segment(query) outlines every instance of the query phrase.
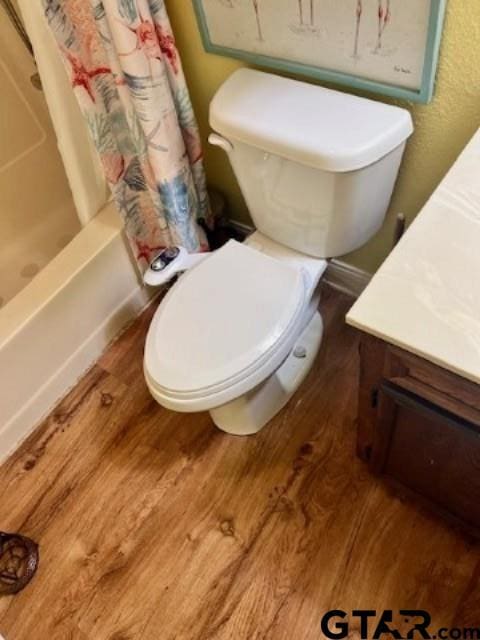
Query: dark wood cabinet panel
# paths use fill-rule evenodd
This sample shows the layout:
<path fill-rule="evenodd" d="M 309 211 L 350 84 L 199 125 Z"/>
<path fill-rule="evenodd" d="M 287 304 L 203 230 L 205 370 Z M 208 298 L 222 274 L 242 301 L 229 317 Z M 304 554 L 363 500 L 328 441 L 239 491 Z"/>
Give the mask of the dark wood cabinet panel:
<path fill-rule="evenodd" d="M 445 514 L 480 532 L 480 387 L 381 341 L 365 336 L 361 344 L 361 363 L 357 453 L 369 463 L 370 469 L 423 498 Z"/>

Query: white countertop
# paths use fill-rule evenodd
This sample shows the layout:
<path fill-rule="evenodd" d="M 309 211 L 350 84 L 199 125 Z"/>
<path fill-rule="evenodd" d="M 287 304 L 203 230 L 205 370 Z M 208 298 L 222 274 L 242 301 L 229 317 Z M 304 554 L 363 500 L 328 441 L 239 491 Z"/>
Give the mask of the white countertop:
<path fill-rule="evenodd" d="M 480 384 L 480 129 L 472 139 L 428 202 L 347 315 L 347 322 L 357 328 L 422 357 L 444 368 Z"/>

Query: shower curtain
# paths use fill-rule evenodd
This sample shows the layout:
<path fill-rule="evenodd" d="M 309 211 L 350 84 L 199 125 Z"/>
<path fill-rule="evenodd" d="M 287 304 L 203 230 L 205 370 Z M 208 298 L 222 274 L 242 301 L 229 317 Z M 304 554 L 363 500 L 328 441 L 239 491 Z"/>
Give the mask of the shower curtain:
<path fill-rule="evenodd" d="M 106 204 L 110 195 L 102 167 L 71 86 L 61 58 L 58 54 L 58 46 L 43 14 L 43 7 L 40 0 L 17 0 L 28 35 L 33 45 L 36 64 L 41 78 L 44 95 L 51 116 L 59 150 L 72 193 L 76 211 L 82 226 L 86 226 Z"/>
<path fill-rule="evenodd" d="M 163 247 L 182 244 L 191 252 L 209 249 L 206 238 L 200 222 L 211 223 L 209 206 L 199 134 L 180 60 L 163 0 L 42 0 L 46 17 L 56 39 L 72 85 L 103 165 L 103 169 L 118 208 L 124 219 L 126 232 L 139 265 L 144 268 Z"/>

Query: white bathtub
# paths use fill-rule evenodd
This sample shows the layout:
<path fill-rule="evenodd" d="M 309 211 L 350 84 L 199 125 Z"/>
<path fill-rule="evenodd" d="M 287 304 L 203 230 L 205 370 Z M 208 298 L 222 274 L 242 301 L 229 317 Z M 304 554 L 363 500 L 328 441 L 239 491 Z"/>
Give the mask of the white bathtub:
<path fill-rule="evenodd" d="M 121 221 L 113 205 L 109 204 L 18 294 L 0 310 L 0 461 L 7 457 L 33 429 L 55 404 L 94 362 L 106 347 L 132 319 L 136 317 L 151 299 L 151 293 L 142 287 L 126 247 Z"/>

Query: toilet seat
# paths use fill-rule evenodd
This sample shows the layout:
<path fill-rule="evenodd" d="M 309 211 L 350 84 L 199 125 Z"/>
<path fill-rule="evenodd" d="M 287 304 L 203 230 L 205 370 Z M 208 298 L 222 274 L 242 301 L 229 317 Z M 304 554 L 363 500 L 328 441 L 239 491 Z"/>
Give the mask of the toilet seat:
<path fill-rule="evenodd" d="M 164 406 L 179 411 L 200 411 L 219 406 L 252 389 L 268 377 L 287 357 L 297 336 L 308 301 L 309 284 L 307 275 L 302 269 L 271 257 L 235 241 L 231 241 L 206 260 L 183 276 L 167 295 L 156 312 L 147 337 L 144 362 L 145 376 L 151 392 Z"/>

